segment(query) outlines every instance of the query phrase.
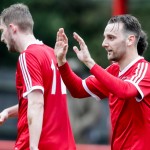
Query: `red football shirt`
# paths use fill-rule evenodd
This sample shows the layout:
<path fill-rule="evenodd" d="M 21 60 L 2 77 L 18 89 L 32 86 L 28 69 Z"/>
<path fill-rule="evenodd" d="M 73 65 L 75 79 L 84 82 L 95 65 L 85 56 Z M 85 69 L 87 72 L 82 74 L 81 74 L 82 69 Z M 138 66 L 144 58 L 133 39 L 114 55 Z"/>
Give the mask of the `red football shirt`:
<path fill-rule="evenodd" d="M 56 65 L 56 60 L 53 51 L 53 49 L 43 44 L 32 44 L 27 47 L 27 49 L 20 54 L 17 66 L 16 79 L 16 86 L 18 95 L 19 103 L 18 131 L 18 135 L 15 147 L 15 150 L 29 150 L 29 135 L 27 119 L 27 106 L 28 102 L 27 95 L 32 91 L 36 89 L 40 89 L 43 93 L 44 97 L 44 112 L 43 125 L 40 139 L 39 144 L 39 150 L 75 150 L 75 144 L 72 132 L 68 115 L 66 97 L 66 89 L 63 83 Z"/>
<path fill-rule="evenodd" d="M 66 63 L 66 64 L 59 68 L 63 79 L 68 88 L 73 96 L 83 98 L 81 97 L 86 97 L 90 95 L 98 99 L 103 99 L 101 98 L 109 97 L 109 101 L 111 117 L 112 127 L 113 132 L 112 137 L 112 150 L 120 150 L 124 149 L 129 150 L 150 150 L 149 138 L 150 140 L 150 64 L 146 60 L 141 57 L 139 57 L 132 62 L 125 68 L 120 72 L 118 64 L 113 64 L 105 70 L 96 64 L 90 71 L 94 76 L 89 77 L 84 80 L 82 80 L 74 74 Z M 71 85 L 69 83 L 71 79 L 73 81 Z"/>

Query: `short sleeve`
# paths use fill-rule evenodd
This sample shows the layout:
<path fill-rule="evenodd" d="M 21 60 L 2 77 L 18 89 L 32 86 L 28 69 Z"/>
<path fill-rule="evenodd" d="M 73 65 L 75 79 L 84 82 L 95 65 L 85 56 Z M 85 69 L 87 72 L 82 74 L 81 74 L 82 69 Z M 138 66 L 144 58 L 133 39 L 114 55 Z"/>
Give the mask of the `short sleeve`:
<path fill-rule="evenodd" d="M 24 52 L 19 56 L 19 61 L 20 67 L 24 81 L 25 87 L 23 93 L 23 97 L 25 97 L 32 91 L 36 89 L 40 89 L 44 94 L 44 91 L 42 77 L 40 65 L 40 62 L 37 57 L 35 57 L 32 53 L 28 53 Z"/>

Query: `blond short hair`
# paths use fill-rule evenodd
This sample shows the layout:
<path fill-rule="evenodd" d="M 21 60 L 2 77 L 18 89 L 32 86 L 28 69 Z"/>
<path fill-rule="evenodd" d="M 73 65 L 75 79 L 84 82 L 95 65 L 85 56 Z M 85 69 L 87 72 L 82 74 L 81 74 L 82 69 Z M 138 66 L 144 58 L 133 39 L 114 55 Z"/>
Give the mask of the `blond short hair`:
<path fill-rule="evenodd" d="M 34 22 L 29 10 L 29 9 L 25 4 L 19 3 L 18 4 L 14 4 L 7 8 L 2 11 L 0 18 L 2 23 L 3 23 L 8 27 L 10 23 L 13 23 L 17 25 L 20 29 L 20 30 L 24 31 L 28 31 L 33 32 L 33 28 Z"/>

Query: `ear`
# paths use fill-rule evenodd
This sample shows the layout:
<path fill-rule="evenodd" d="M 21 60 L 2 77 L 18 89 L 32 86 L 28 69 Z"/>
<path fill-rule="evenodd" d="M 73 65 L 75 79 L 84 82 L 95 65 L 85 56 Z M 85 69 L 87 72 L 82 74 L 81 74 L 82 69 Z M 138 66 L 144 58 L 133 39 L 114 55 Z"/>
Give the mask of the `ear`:
<path fill-rule="evenodd" d="M 130 46 L 134 44 L 136 39 L 135 36 L 136 35 L 129 35 L 127 41 L 127 45 Z"/>
<path fill-rule="evenodd" d="M 17 26 L 13 24 L 9 24 L 9 27 L 13 33 L 16 33 L 17 29 Z"/>

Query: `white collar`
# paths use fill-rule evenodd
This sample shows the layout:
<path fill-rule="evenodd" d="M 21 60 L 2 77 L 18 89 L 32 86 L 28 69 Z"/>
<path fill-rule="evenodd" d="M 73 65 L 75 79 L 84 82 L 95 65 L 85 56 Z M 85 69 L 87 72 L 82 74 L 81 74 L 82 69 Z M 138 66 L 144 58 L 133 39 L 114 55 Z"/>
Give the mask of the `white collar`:
<path fill-rule="evenodd" d="M 39 45 L 43 44 L 43 42 L 38 40 L 37 38 L 36 41 L 27 43 L 26 48 L 25 46 L 25 51 L 30 45 L 35 44 L 41 44 Z"/>
<path fill-rule="evenodd" d="M 121 71 L 119 73 L 119 77 L 122 75 L 129 69 L 138 61 L 141 59 L 145 59 L 144 58 L 140 56 L 135 59 L 130 63 Z"/>

